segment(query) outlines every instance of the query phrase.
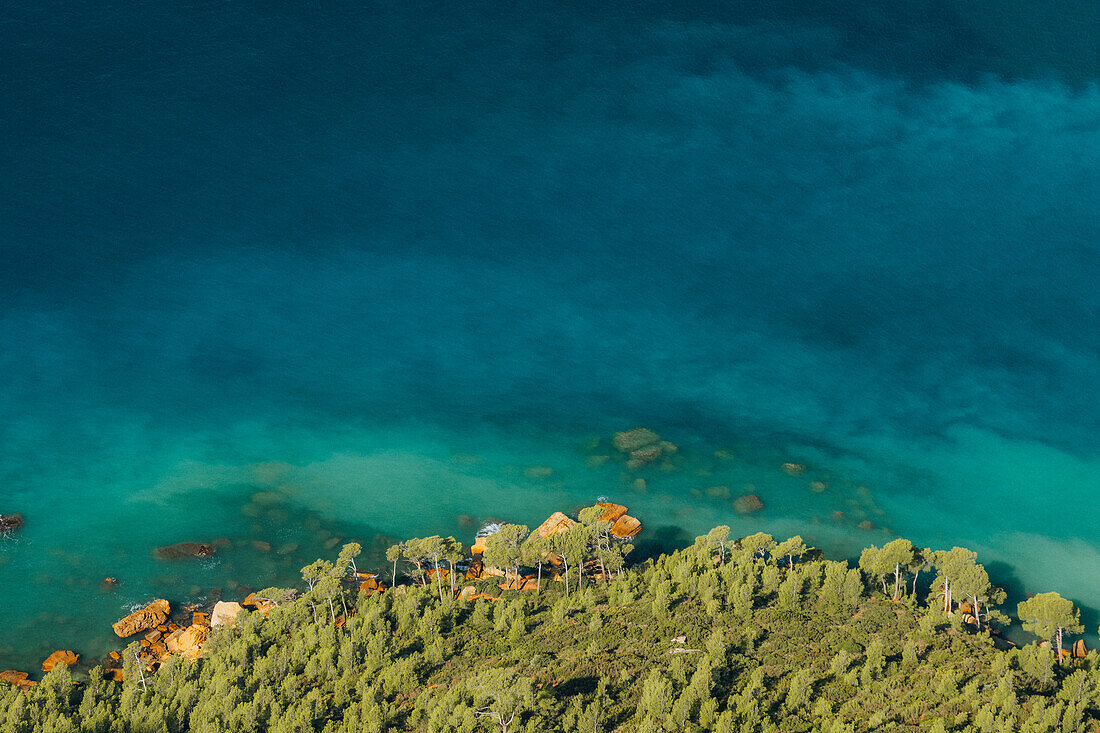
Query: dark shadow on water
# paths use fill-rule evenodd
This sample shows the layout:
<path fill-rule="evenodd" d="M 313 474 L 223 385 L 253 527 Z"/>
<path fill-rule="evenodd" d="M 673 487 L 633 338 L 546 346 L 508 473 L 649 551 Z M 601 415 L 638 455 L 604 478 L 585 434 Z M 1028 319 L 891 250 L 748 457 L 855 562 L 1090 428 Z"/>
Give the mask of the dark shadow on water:
<path fill-rule="evenodd" d="M 646 528 L 646 538 L 637 542 L 629 558 L 630 564 L 639 564 L 650 559 L 654 559 L 663 554 L 689 546 L 693 543 L 694 539 L 681 527 L 674 525 L 666 525 L 653 528 Z"/>

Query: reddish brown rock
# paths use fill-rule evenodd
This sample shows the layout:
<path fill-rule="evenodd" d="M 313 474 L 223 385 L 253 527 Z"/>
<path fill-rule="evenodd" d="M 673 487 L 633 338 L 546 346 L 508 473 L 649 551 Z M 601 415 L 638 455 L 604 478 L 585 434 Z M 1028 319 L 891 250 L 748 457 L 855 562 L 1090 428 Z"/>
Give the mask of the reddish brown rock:
<path fill-rule="evenodd" d="M 113 629 L 117 636 L 124 638 L 145 630 L 156 627 L 164 623 L 170 613 L 170 607 L 168 601 L 164 599 L 157 599 L 146 607 L 130 614 L 113 625 Z"/>
<path fill-rule="evenodd" d="M 0 682 L 6 682 L 14 685 L 18 685 L 27 680 L 29 676 L 29 673 L 13 670 L 7 670 L 0 673 Z"/>
<path fill-rule="evenodd" d="M 621 539 L 623 539 L 635 536 L 640 531 L 641 527 L 640 521 L 633 517 L 624 514 L 617 519 L 610 529 L 611 534 Z"/>
<path fill-rule="evenodd" d="M 192 660 L 197 659 L 206 640 L 209 629 L 201 626 L 192 625 L 184 629 L 180 629 L 168 635 L 164 640 L 164 646 L 169 654 L 178 654 Z"/>
<path fill-rule="evenodd" d="M 51 670 L 57 665 L 63 663 L 70 667 L 75 666 L 80 656 L 68 650 L 56 651 L 49 656 L 42 664 L 42 670 L 47 672 Z"/>
<path fill-rule="evenodd" d="M 568 529 L 576 523 L 562 512 L 555 512 L 535 530 L 541 537 L 548 537 L 557 533 Z"/>
<path fill-rule="evenodd" d="M 260 613 L 265 614 L 277 606 L 275 603 L 269 599 L 258 596 L 254 593 L 250 593 L 241 603 L 241 606 L 250 607 Z"/>
<path fill-rule="evenodd" d="M 192 618 L 192 625 L 202 626 L 208 628 L 211 626 L 211 621 L 210 614 L 199 612 L 194 612 Z"/>
<path fill-rule="evenodd" d="M 756 494 L 749 494 L 736 498 L 733 503 L 733 507 L 736 512 L 743 515 L 750 514 L 761 510 L 765 507 L 762 501 Z"/>
<path fill-rule="evenodd" d="M 614 522 L 628 512 L 627 507 L 622 505 L 606 502 L 600 502 L 596 504 L 604 511 L 599 518 L 600 521 L 607 521 Z M 644 478 L 639 480 L 644 482 Z"/>
<path fill-rule="evenodd" d="M 109 669 L 104 671 L 104 679 L 117 682 L 122 682 L 124 678 L 123 670 L 119 667 L 114 669 Z"/>
<path fill-rule="evenodd" d="M 98 587 L 101 592 L 108 592 L 117 588 L 120 582 L 115 578 L 111 577 L 107 577 L 100 582 Z"/>

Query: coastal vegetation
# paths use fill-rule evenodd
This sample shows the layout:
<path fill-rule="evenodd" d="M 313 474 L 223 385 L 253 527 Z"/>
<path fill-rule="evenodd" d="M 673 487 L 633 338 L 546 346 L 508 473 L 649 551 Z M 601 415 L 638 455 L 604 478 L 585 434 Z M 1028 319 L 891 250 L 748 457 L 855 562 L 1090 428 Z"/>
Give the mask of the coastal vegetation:
<path fill-rule="evenodd" d="M 222 604 L 162 639 L 152 624 L 164 621 L 160 606 L 140 611 L 118 631 L 119 635 L 154 629 L 75 684 L 68 658 L 59 658 L 39 683 L 0 684 L 0 733 L 40 731 L 274 731 L 281 733 L 344 731 L 819 731 L 1100 731 L 1100 656 L 1065 638 L 1081 632 L 1078 609 L 1055 593 L 1041 593 L 1019 604 L 1018 616 L 1037 640 L 1018 649 L 994 632 L 1008 617 L 996 607 L 1005 600 L 973 553 L 960 547 L 936 552 L 901 539 L 863 551 L 857 567 L 824 557 L 798 537 L 779 541 L 764 532 L 736 539 L 725 526 L 715 528 L 686 548 L 627 566 L 636 523 L 620 505 L 601 504 L 580 512 L 576 521 L 558 512 L 534 531 L 507 523 L 466 549 L 453 538 L 411 538 L 390 548 L 382 575 L 360 572 L 358 544 L 346 544 L 334 561 L 320 560 L 302 569 L 303 587 L 260 590 L 240 604 Z"/>

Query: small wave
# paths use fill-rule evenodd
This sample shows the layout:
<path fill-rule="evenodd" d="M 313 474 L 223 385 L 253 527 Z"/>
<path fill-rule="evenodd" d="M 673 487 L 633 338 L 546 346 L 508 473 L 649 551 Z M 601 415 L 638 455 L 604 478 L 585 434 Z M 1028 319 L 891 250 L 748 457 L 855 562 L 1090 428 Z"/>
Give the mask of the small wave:
<path fill-rule="evenodd" d="M 503 525 L 501 522 L 487 522 L 481 526 L 481 527 L 476 534 L 475 537 L 483 537 L 491 535 L 500 530 Z"/>

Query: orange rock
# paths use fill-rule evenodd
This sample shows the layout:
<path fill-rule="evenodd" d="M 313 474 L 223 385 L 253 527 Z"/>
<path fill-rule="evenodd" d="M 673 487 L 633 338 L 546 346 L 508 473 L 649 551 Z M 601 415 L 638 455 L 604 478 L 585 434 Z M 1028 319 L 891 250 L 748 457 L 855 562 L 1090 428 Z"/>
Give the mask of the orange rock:
<path fill-rule="evenodd" d="M 205 643 L 209 630 L 205 627 L 192 625 L 187 628 L 178 630 L 165 637 L 164 644 L 168 653 L 181 655 L 193 660 L 200 656 L 201 646 Z"/>
<path fill-rule="evenodd" d="M 461 590 L 458 596 L 458 600 L 470 601 L 477 597 L 477 592 L 475 586 L 467 586 Z"/>
<path fill-rule="evenodd" d="M 194 612 L 192 619 L 192 625 L 204 626 L 209 628 L 211 623 L 210 615 L 202 612 Z"/>
<path fill-rule="evenodd" d="M 604 510 L 599 519 L 601 521 L 607 521 L 614 522 L 627 512 L 627 507 L 619 504 L 604 502 L 600 502 L 596 504 Z"/>
<path fill-rule="evenodd" d="M 122 669 L 117 668 L 115 669 L 104 670 L 104 678 L 111 681 L 122 682 L 124 678 Z"/>
<path fill-rule="evenodd" d="M 0 673 L 0 682 L 6 682 L 14 685 L 18 685 L 23 682 L 29 677 L 29 673 L 13 670 L 7 670 Z"/>
<path fill-rule="evenodd" d="M 161 624 L 157 626 L 156 625 L 156 629 L 161 632 L 164 633 L 168 631 L 168 628 L 166 624 Z"/>
<path fill-rule="evenodd" d="M 108 656 L 113 660 L 117 661 L 121 659 L 121 656 L 119 652 L 115 651 L 111 651 Z"/>
<path fill-rule="evenodd" d="M 635 536 L 640 531 L 641 527 L 640 521 L 633 517 L 624 514 L 617 519 L 611 528 L 611 534 L 619 538 L 627 538 Z"/>
<path fill-rule="evenodd" d="M 155 627 L 163 623 L 167 619 L 170 609 L 168 601 L 164 599 L 157 599 L 146 607 L 130 614 L 114 624 L 113 629 L 117 636 L 124 638 L 145 630 Z"/>
<path fill-rule="evenodd" d="M 1088 655 L 1084 640 L 1076 640 L 1072 647 L 1072 654 L 1073 658 L 1084 658 Z"/>
<path fill-rule="evenodd" d="M 263 614 L 267 613 L 271 610 L 276 607 L 275 603 L 268 599 L 259 597 L 255 593 L 251 593 L 241 602 L 241 606 L 252 607 L 257 611 Z"/>
<path fill-rule="evenodd" d="M 562 512 L 555 512 L 535 530 L 541 537 L 548 537 L 557 533 L 568 529 L 574 525 L 575 521 L 571 519 Z"/>
<path fill-rule="evenodd" d="M 79 656 L 73 652 L 68 650 L 64 651 L 56 651 L 49 656 L 42 664 L 42 671 L 50 671 L 58 664 L 63 663 L 70 667 L 77 663 Z"/>
<path fill-rule="evenodd" d="M 471 554 L 476 555 L 483 554 L 485 550 L 487 540 L 489 535 L 475 537 L 475 541 L 471 547 Z"/>
<path fill-rule="evenodd" d="M 151 643 L 155 642 L 160 640 L 162 636 L 161 632 L 154 629 L 148 632 L 144 635 L 144 639 Z"/>
<path fill-rule="evenodd" d="M 428 578 L 433 580 L 437 577 L 441 579 L 446 579 L 449 574 L 449 569 L 438 567 L 436 568 L 429 568 L 426 574 Z"/>

